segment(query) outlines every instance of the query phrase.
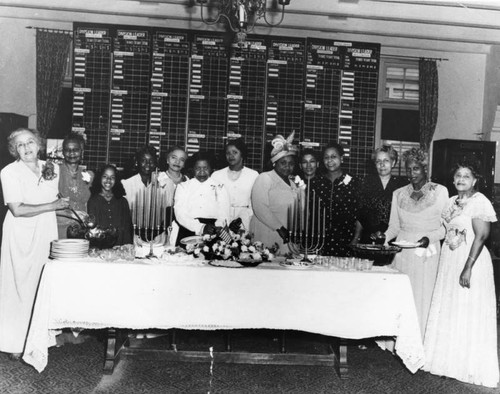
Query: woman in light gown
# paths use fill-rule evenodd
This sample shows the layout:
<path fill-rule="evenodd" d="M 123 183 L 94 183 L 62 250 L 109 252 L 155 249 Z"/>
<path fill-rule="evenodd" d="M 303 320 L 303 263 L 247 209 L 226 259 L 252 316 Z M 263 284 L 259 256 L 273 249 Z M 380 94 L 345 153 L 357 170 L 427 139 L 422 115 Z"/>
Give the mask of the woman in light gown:
<path fill-rule="evenodd" d="M 39 160 L 38 155 L 42 145 L 42 139 L 37 131 L 23 128 L 11 133 L 8 138 L 9 151 L 16 160 L 1 170 L 1 179 L 5 202 L 9 208 L 3 226 L 3 233 L 0 262 L 0 351 L 10 353 L 10 359 L 18 360 L 24 350 L 31 314 L 42 269 L 49 256 L 51 241 L 57 239 L 57 225 L 55 211 L 69 207 L 69 198 L 58 198 L 58 167 Z"/>
<path fill-rule="evenodd" d="M 230 197 L 231 205 L 230 228 L 237 231 L 240 226 L 244 229 L 248 231 L 250 222 L 253 212 L 251 201 L 251 191 L 254 183 L 259 173 L 243 165 L 247 155 L 247 147 L 242 138 L 238 138 L 227 143 L 225 150 L 226 159 L 229 165 L 221 170 L 215 171 L 212 175 L 212 179 L 225 185 Z"/>
<path fill-rule="evenodd" d="M 444 236 L 444 232 L 441 226 L 441 214 L 448 200 L 448 191 L 444 186 L 428 181 L 427 176 L 428 154 L 420 149 L 414 148 L 403 153 L 407 174 L 410 180 L 410 184 L 394 191 L 388 228 L 385 234 L 386 243 L 396 237 L 396 241 L 404 241 L 416 244 L 419 248 L 407 248 L 396 254 L 391 266 L 408 275 L 412 286 L 415 303 L 419 320 L 422 338 L 424 337 L 430 305 L 436 279 L 440 250 L 440 241 Z"/>
<path fill-rule="evenodd" d="M 294 132 L 285 140 L 280 134 L 273 140 L 273 149 L 271 153 L 271 159 L 274 169 L 260 174 L 253 185 L 251 198 L 254 214 L 250 223 L 250 233 L 254 235 L 255 240 L 263 242 L 266 247 L 274 247 L 277 243 L 281 254 L 289 252 L 288 244 L 289 240 L 288 215 L 289 208 L 298 198 L 300 190 L 291 179 L 295 166 L 295 161 L 297 150 L 293 143 Z"/>
<path fill-rule="evenodd" d="M 87 212 L 87 203 L 90 197 L 90 189 L 94 176 L 94 172 L 85 170 L 80 166 L 83 156 L 85 140 L 82 135 L 75 133 L 70 133 L 64 138 L 62 148 L 64 160 L 60 167 L 59 186 L 60 195 L 64 197 L 69 197 L 71 208 L 76 211 L 80 211 Z M 59 239 L 67 238 L 67 227 L 76 223 L 77 219 L 71 210 L 67 209 L 62 211 L 57 211 L 58 235 Z"/>
<path fill-rule="evenodd" d="M 496 388 L 499 380 L 499 369 L 497 349 L 497 332 L 496 301 L 492 263 L 490 254 L 484 244 L 489 235 L 490 223 L 496 221 L 496 214 L 489 200 L 474 188 L 479 178 L 475 166 L 464 161 L 458 165 L 454 172 L 454 184 L 459 195 L 450 198 L 442 216 L 446 232 L 435 289 L 432 301 L 424 343 L 426 358 L 425 370 L 437 375 L 442 375 L 454 378 L 464 382 Z"/>

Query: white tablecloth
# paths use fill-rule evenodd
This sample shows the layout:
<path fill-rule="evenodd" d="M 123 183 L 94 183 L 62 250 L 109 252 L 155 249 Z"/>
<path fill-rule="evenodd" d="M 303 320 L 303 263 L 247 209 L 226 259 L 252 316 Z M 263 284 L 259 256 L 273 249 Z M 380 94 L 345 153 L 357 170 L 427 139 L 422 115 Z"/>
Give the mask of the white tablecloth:
<path fill-rule="evenodd" d="M 384 267 L 374 267 L 374 271 L 356 272 L 310 268 L 300 270 L 264 264 L 256 268 L 228 268 L 214 267 L 198 261 L 190 264 L 147 264 L 139 261 L 118 263 L 85 259 L 77 262 L 61 261 L 49 261 L 46 265 L 41 279 L 23 359 L 41 372 L 47 364 L 48 347 L 55 345 L 54 330 L 67 327 L 96 328 L 109 327 L 139 329 L 157 328 L 206 329 L 241 329 L 245 328 L 292 329 L 338 337 L 355 339 L 379 336 L 396 336 L 395 350 L 410 371 L 415 372 L 424 364 L 424 355 L 411 286 L 407 276 Z"/>

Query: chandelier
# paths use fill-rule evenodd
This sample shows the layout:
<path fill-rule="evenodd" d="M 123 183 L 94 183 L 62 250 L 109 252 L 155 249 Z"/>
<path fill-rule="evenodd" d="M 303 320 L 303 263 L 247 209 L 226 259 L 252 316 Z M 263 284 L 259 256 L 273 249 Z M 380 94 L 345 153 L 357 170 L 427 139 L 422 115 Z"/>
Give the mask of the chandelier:
<path fill-rule="evenodd" d="M 239 44 L 245 41 L 247 33 L 253 31 L 256 21 L 262 18 L 268 26 L 277 26 L 281 24 L 284 18 L 285 11 L 285 7 L 290 4 L 290 0 L 271 0 L 272 2 L 276 1 L 281 7 L 281 18 L 275 23 L 270 22 L 267 17 L 267 0 L 195 0 L 201 5 L 201 18 L 204 23 L 208 25 L 213 25 L 225 21 L 230 30 L 236 33 L 236 40 Z M 206 14 L 209 9 L 216 9 L 217 14 L 213 19 L 207 18 Z"/>

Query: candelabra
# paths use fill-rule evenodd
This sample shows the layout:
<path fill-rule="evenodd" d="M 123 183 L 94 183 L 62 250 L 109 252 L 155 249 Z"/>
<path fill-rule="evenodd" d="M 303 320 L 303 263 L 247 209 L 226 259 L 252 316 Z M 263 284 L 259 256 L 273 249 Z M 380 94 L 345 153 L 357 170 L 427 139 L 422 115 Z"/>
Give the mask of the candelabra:
<path fill-rule="evenodd" d="M 148 187 L 138 191 L 132 201 L 131 207 L 131 211 L 134 233 L 141 239 L 149 244 L 150 248 L 150 253 L 145 257 L 154 257 L 153 249 L 155 245 L 170 246 L 170 237 L 172 229 L 173 211 L 169 204 L 167 193 L 159 186 L 158 179 L 158 172 L 156 171 L 151 174 L 151 182 Z"/>
<path fill-rule="evenodd" d="M 303 254 L 302 262 L 310 262 L 307 254 L 318 254 L 324 245 L 325 238 L 326 216 L 326 209 L 322 200 L 316 194 L 314 190 L 311 191 L 310 180 L 308 180 L 306 190 L 304 195 L 299 194 L 298 198 L 294 202 L 289 208 L 288 213 L 288 228 L 290 232 L 290 241 L 288 245 L 293 254 Z"/>

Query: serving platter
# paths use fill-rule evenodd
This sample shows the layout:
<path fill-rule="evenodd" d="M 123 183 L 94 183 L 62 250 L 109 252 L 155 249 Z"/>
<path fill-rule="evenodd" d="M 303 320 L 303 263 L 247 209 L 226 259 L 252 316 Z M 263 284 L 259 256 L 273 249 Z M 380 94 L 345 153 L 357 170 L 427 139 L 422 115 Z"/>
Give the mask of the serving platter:
<path fill-rule="evenodd" d="M 419 242 L 410 242 L 405 240 L 402 240 L 398 241 L 394 241 L 390 244 L 401 248 L 414 248 L 421 247 L 421 243 Z"/>

